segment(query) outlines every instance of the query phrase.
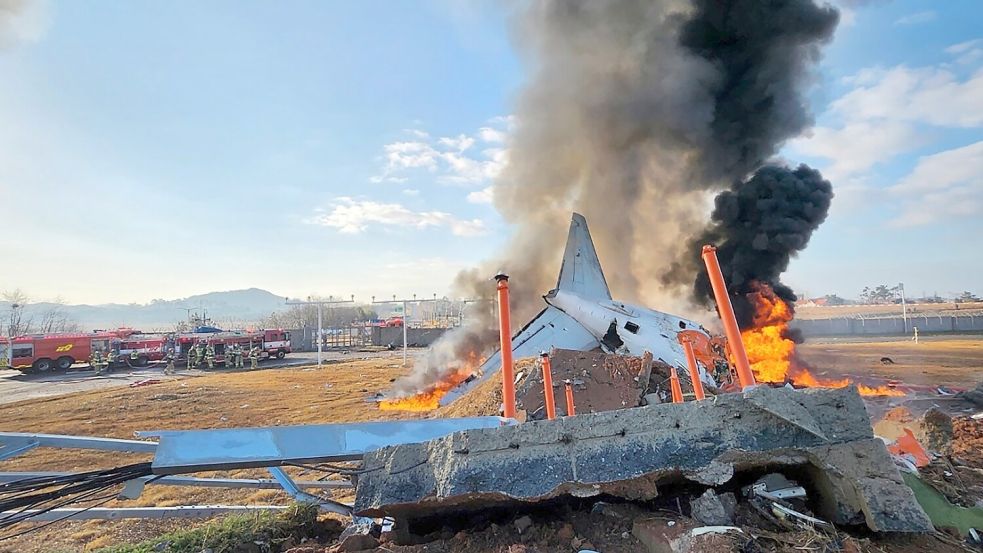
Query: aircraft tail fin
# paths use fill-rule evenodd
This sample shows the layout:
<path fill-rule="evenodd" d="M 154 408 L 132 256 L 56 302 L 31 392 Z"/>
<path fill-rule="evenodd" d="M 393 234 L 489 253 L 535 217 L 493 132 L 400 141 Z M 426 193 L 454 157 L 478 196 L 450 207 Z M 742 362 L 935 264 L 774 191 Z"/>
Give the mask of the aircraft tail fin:
<path fill-rule="evenodd" d="M 557 289 L 573 292 L 583 297 L 598 299 L 612 299 L 584 216 L 574 212 L 572 219 L 557 285 Z"/>

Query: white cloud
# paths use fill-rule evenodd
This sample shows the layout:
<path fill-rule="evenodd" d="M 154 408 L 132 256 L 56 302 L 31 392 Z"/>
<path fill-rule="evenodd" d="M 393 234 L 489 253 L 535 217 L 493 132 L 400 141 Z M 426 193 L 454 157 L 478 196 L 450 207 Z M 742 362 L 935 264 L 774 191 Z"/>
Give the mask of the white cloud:
<path fill-rule="evenodd" d="M 937 18 L 937 12 L 929 10 L 927 11 L 917 12 L 901 17 L 895 21 L 895 25 L 913 25 L 925 23 L 933 21 Z"/>
<path fill-rule="evenodd" d="M 983 39 L 975 39 L 952 45 L 944 50 L 948 53 L 956 56 L 956 62 L 965 65 L 971 65 L 983 60 Z"/>
<path fill-rule="evenodd" d="M 464 152 L 473 146 L 475 142 L 475 139 L 463 134 L 461 134 L 456 137 L 442 137 L 438 139 L 439 143 L 459 152 Z"/>
<path fill-rule="evenodd" d="M 481 127 L 478 132 L 479 137 L 485 142 L 498 143 L 502 143 L 506 141 L 508 135 L 507 132 L 497 129 L 489 127 Z"/>
<path fill-rule="evenodd" d="M 928 123 L 932 125 L 955 127 L 975 127 L 983 125 L 983 69 L 979 69 L 966 79 L 961 79 L 950 70 L 936 67 L 916 68 L 898 66 L 891 69 L 869 69 L 862 71 L 850 80 L 858 86 L 832 104 L 833 111 L 850 120 L 870 120 L 877 119 Z"/>
<path fill-rule="evenodd" d="M 417 189 L 403 189 L 402 192 L 405 195 L 414 197 L 419 195 L 420 191 Z"/>
<path fill-rule="evenodd" d="M 357 234 L 365 231 L 372 227 L 397 227 L 423 229 L 444 227 L 449 229 L 455 236 L 476 236 L 485 234 L 486 230 L 484 223 L 479 219 L 464 220 L 445 212 L 435 211 L 416 212 L 398 203 L 383 203 L 367 200 L 357 200 L 350 197 L 339 197 L 328 212 L 317 215 L 305 222 L 312 224 L 334 228 L 345 234 Z"/>
<path fill-rule="evenodd" d="M 453 137 L 441 137 L 432 141 L 424 131 L 413 130 L 422 140 L 390 143 L 384 146 L 385 166 L 380 174 L 371 178 L 371 182 L 403 182 L 416 171 L 424 170 L 435 175 L 438 182 L 468 186 L 485 183 L 496 178 L 507 164 L 508 157 L 506 148 L 497 146 L 507 142 L 508 129 L 512 128 L 514 119 L 510 116 L 493 118 L 488 125 L 480 128 L 475 135 L 460 134 Z M 478 140 L 494 146 L 475 152 L 474 147 Z"/>
<path fill-rule="evenodd" d="M 418 138 L 425 139 L 430 137 L 429 133 L 425 131 L 418 129 L 414 129 L 410 128 L 408 129 L 404 129 L 404 133 L 405 132 L 414 136 Z"/>
<path fill-rule="evenodd" d="M 902 213 L 890 223 L 895 226 L 916 226 L 959 217 L 983 217 L 983 140 L 963 147 L 948 150 L 920 158 L 916 166 L 910 173 L 889 189 L 890 194 L 902 200 Z"/>
<path fill-rule="evenodd" d="M 895 121 L 872 122 L 868 121 L 850 122 L 839 128 L 817 127 L 812 130 L 809 136 L 801 137 L 791 142 L 790 147 L 801 153 L 830 160 L 830 164 L 824 168 L 824 174 L 834 181 L 869 169 L 878 163 L 887 161 L 900 154 L 911 151 L 924 144 L 923 135 L 916 132 L 912 125 Z"/>
<path fill-rule="evenodd" d="M 483 189 L 469 193 L 467 196 L 467 201 L 471 203 L 482 204 L 491 204 L 493 201 L 494 186 L 489 186 Z"/>

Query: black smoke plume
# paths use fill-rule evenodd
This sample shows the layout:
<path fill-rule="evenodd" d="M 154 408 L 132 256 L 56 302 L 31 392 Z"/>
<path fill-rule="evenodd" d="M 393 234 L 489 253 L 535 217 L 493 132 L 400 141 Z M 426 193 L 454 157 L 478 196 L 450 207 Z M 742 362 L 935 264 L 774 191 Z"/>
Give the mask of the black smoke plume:
<path fill-rule="evenodd" d="M 791 289 L 780 282 L 780 276 L 787 268 L 791 257 L 806 247 L 812 234 L 825 219 L 833 196 L 832 186 L 819 172 L 805 165 L 801 165 L 795 170 L 778 166 L 766 166 L 760 169 L 749 180 L 737 182 L 732 189 L 717 195 L 709 227 L 691 242 L 691 250 L 698 251 L 703 244 L 716 244 L 717 254 L 741 329 L 751 327 L 754 309 L 746 295 L 754 290 L 754 282 L 768 283 L 777 295 L 791 305 L 797 298 Z M 697 298 L 707 304 L 712 300 L 712 291 L 706 271 L 698 271 L 694 291 Z"/>

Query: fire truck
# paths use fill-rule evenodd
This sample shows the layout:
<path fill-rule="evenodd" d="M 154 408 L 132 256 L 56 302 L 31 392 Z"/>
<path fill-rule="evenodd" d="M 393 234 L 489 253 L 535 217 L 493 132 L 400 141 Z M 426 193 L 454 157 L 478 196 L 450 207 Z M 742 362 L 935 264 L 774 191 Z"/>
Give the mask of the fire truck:
<path fill-rule="evenodd" d="M 17 369 L 26 372 L 46 372 L 53 369 L 66 370 L 76 363 L 88 361 L 93 350 L 108 351 L 114 342 L 120 339 L 121 334 L 117 332 L 98 332 L 96 333 L 66 333 L 25 335 L 12 338 L 0 338 L 0 353 L 5 359 L 10 368 Z"/>
<path fill-rule="evenodd" d="M 175 341 L 176 345 L 175 350 L 178 359 L 187 359 L 188 352 L 196 344 L 212 345 L 215 351 L 215 363 L 226 363 L 226 351 L 235 344 L 239 345 L 245 355 L 255 346 L 260 348 L 262 358 L 272 358 L 283 359 L 287 354 L 292 352 L 289 333 L 281 329 L 267 329 L 256 331 L 229 331 L 202 333 L 188 333 L 178 335 Z"/>
<path fill-rule="evenodd" d="M 260 347 L 263 357 L 281 359 L 292 351 L 289 333 L 281 329 L 271 329 L 256 331 L 226 331 L 213 333 L 145 334 L 128 329 L 90 333 L 66 333 L 29 335 L 0 339 L 0 369 L 3 365 L 26 372 L 46 372 L 54 369 L 67 370 L 75 363 L 88 361 L 93 350 L 99 350 L 105 353 L 113 349 L 119 354 L 115 367 L 144 366 L 162 359 L 167 350 L 172 348 L 178 359 L 187 359 L 187 353 L 195 343 L 212 344 L 216 352 L 216 362 L 225 362 L 225 349 L 236 343 L 247 352 L 254 346 Z M 138 356 L 134 364 L 131 354 L 135 352 Z"/>

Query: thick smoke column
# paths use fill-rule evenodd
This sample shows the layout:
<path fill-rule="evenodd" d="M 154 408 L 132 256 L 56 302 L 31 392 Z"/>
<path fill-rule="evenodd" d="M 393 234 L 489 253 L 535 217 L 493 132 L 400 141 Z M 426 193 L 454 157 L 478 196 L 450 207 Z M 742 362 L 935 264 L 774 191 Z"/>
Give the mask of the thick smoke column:
<path fill-rule="evenodd" d="M 748 176 L 811 123 L 803 93 L 821 45 L 829 39 L 839 17 L 834 9 L 806 0 L 547 0 L 526 3 L 514 19 L 516 41 L 532 76 L 518 98 L 507 166 L 495 184 L 494 204 L 513 229 L 513 237 L 502 255 L 458 276 L 458 294 L 483 298 L 494 291 L 490 277 L 501 269 L 511 275 L 513 327 L 518 328 L 543 307 L 539 295 L 554 286 L 571 211 L 581 212 L 591 223 L 592 234 L 614 296 L 672 312 L 693 312 L 690 290 L 697 272 L 689 242 L 706 227 L 706 211 L 711 195 Z M 451 332 L 444 337 L 452 351 L 462 351 L 464 332 Z M 472 321 L 476 327 L 494 327 L 491 319 Z M 484 353 L 495 347 L 493 333 Z"/>
<path fill-rule="evenodd" d="M 792 290 L 779 282 L 779 277 L 787 268 L 791 256 L 805 248 L 813 232 L 825 219 L 833 196 L 832 187 L 816 170 L 802 165 L 794 170 L 776 166 L 764 166 L 749 180 L 736 183 L 733 190 L 725 191 L 716 197 L 711 224 L 703 234 L 691 242 L 693 250 L 706 243 L 718 245 L 717 253 L 740 326 L 745 329 L 751 326 L 754 310 L 746 295 L 754 290 L 754 281 L 769 283 L 776 295 L 791 304 L 796 298 Z M 699 300 L 709 303 L 713 295 L 706 272 L 698 271 L 694 292 Z"/>

